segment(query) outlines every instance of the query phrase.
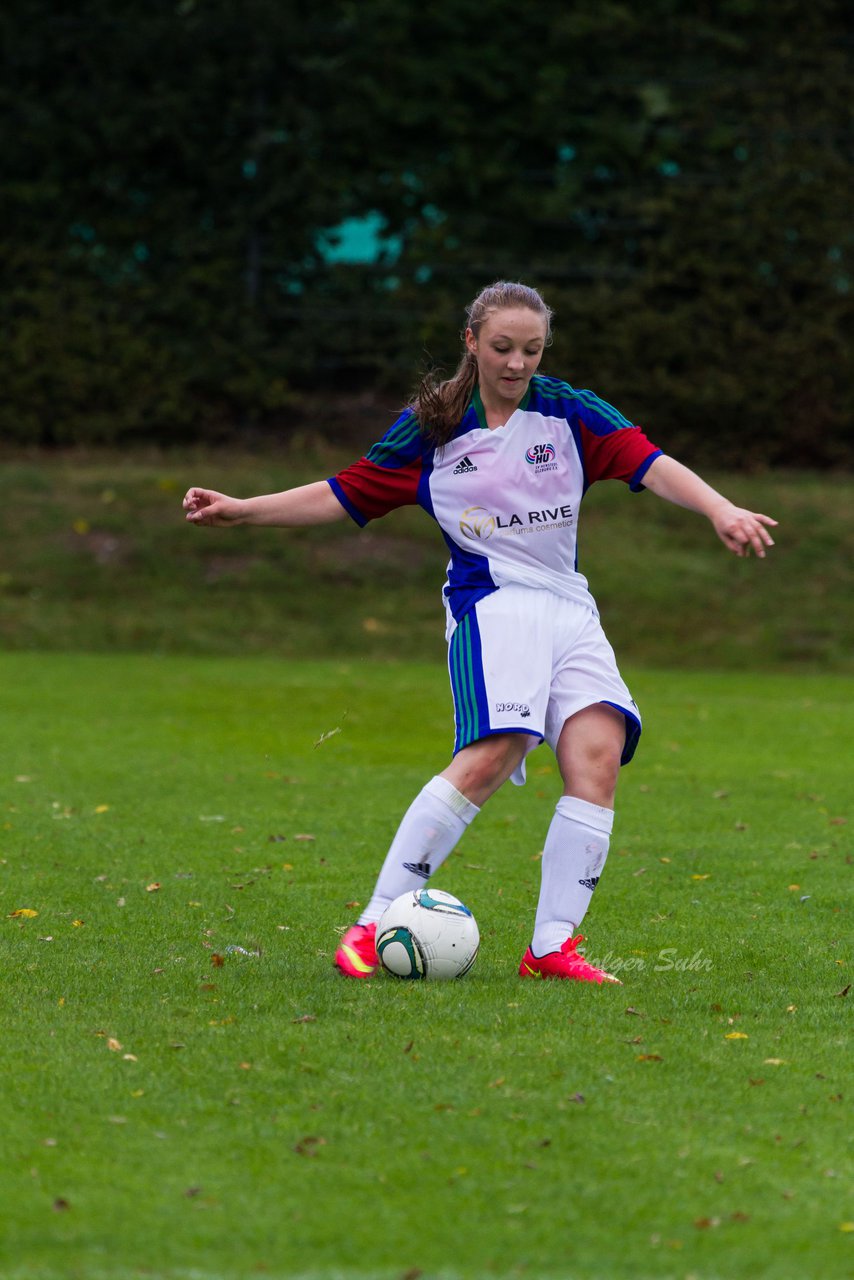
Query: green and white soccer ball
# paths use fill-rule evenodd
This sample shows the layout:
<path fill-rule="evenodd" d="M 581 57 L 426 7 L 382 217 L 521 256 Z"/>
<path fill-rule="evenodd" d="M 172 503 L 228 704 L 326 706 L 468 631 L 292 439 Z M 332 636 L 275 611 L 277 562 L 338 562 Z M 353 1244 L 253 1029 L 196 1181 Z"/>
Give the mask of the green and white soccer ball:
<path fill-rule="evenodd" d="M 479 930 L 471 910 L 450 893 L 424 888 L 403 894 L 389 905 L 378 922 L 376 937 L 377 954 L 385 970 L 394 976 L 413 979 L 451 979 L 461 977 L 470 970 L 477 956 L 479 945 Z"/>

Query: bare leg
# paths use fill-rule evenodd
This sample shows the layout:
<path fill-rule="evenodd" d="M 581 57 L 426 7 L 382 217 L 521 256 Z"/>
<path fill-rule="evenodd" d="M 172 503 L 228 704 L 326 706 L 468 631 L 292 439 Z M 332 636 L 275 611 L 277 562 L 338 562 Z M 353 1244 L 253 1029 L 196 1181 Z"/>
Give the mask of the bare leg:
<path fill-rule="evenodd" d="M 449 781 L 474 804 L 480 807 L 503 785 L 522 761 L 531 743 L 531 737 L 526 734 L 513 733 L 493 735 L 482 739 L 460 750 L 441 776 Z"/>

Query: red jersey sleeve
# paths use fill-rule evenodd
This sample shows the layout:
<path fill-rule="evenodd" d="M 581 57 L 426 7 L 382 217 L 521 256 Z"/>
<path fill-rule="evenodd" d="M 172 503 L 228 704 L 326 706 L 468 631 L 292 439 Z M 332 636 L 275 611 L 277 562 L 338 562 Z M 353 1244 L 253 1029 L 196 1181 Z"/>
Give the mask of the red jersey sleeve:
<path fill-rule="evenodd" d="M 641 490 L 643 477 L 651 464 L 663 452 L 650 442 L 639 427 L 625 428 L 605 436 L 592 436 L 582 428 L 585 467 L 589 484 L 597 480 L 616 479 L 624 481 L 635 491 Z"/>
<path fill-rule="evenodd" d="M 370 461 L 368 457 L 364 457 L 328 480 L 331 488 L 356 523 L 362 526 L 400 506 L 416 504 L 421 471 L 420 462 L 393 469 L 386 468 Z"/>
<path fill-rule="evenodd" d="M 425 446 L 414 412 L 406 410 L 367 455 L 328 480 L 333 492 L 357 524 L 362 526 L 400 506 L 416 504 L 422 475 Z"/>
<path fill-rule="evenodd" d="M 649 440 L 641 428 L 631 423 L 609 404 L 590 392 L 581 392 L 577 394 L 578 404 L 577 422 L 588 485 L 598 480 L 613 479 L 624 480 L 635 492 L 643 488 L 642 480 L 651 463 L 663 452 Z"/>

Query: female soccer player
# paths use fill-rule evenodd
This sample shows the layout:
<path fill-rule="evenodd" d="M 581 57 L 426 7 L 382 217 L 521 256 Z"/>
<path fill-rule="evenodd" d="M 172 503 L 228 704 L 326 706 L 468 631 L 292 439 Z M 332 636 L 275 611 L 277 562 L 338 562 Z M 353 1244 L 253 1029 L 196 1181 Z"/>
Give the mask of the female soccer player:
<path fill-rule="evenodd" d="M 437 522 L 451 553 L 444 593 L 456 735 L 452 763 L 424 786 L 401 821 L 366 909 L 342 937 L 334 963 L 347 977 L 368 978 L 377 970 L 376 925 L 385 907 L 400 894 L 424 884 L 443 863 L 487 799 L 509 778 L 524 784 L 526 754 L 543 740 L 554 750 L 564 787 L 546 836 L 532 940 L 520 964 L 520 976 L 605 983 L 619 980 L 584 959 L 577 934 L 608 856 L 618 769 L 632 758 L 641 730 L 640 712 L 620 675 L 585 579 L 576 568 L 577 523 L 582 496 L 593 481 L 615 478 L 706 516 L 724 545 L 738 556 L 766 555 L 773 518 L 735 506 L 682 464 L 665 455 L 609 404 L 591 392 L 536 373 L 551 335 L 551 312 L 537 291 L 521 284 L 499 282 L 483 290 L 468 309 L 462 359 L 454 375 L 443 383 L 425 377 L 414 400 L 368 454 L 332 478 L 271 495 L 239 500 L 208 489 L 191 488 L 184 499 L 188 522 L 212 526 L 247 524 L 297 527 L 350 517 L 359 527 L 403 504 L 418 504 Z"/>

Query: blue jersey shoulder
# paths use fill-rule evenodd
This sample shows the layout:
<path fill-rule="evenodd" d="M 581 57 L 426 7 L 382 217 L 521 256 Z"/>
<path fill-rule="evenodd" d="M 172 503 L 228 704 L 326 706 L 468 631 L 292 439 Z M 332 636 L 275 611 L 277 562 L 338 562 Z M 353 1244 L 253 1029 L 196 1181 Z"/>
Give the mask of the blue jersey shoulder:
<path fill-rule="evenodd" d="M 616 430 L 630 428 L 633 424 L 613 406 L 590 390 L 577 390 L 565 381 L 544 375 L 534 375 L 531 381 L 531 397 L 528 408 L 532 410 L 564 417 L 571 421 L 580 421 L 596 435 L 608 434 Z"/>
<path fill-rule="evenodd" d="M 367 460 L 379 466 L 389 468 L 399 468 L 407 465 L 424 454 L 426 443 L 414 411 L 410 408 L 404 410 L 384 435 L 370 450 L 366 456 Z"/>

